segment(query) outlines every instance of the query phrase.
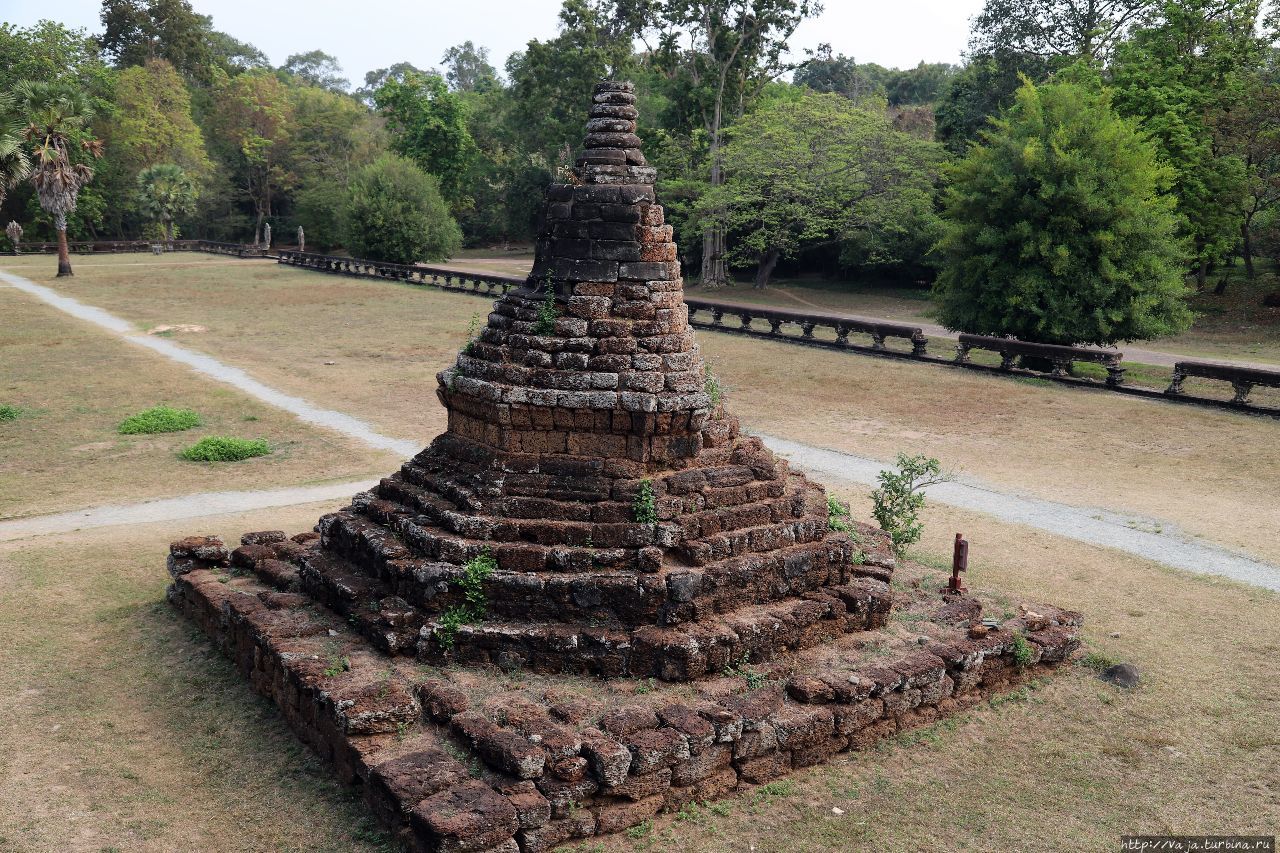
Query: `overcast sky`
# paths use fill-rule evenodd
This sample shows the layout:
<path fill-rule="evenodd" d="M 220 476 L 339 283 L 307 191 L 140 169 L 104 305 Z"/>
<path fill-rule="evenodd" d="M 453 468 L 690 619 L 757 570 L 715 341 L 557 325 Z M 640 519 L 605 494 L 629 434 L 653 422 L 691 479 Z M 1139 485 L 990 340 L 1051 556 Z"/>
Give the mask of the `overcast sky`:
<path fill-rule="evenodd" d="M 362 0 L 193 0 L 195 11 L 212 16 L 215 27 L 262 49 L 274 65 L 281 65 L 288 55 L 320 49 L 337 57 L 352 83 L 359 85 L 367 71 L 405 60 L 419 67 L 437 67 L 446 48 L 469 39 L 490 50 L 490 61 L 501 71 L 507 56 L 531 40 L 555 37 L 559 0 Z M 796 53 L 829 41 L 836 52 L 892 67 L 910 67 L 922 61 L 958 62 L 968 38 L 968 19 L 980 9 L 983 0 L 825 0 L 826 11 L 819 17 L 802 23 L 791 43 Z M 26 27 L 42 18 L 53 18 L 71 26 L 99 31 L 100 0 L 60 0 L 56 4 L 31 0 L 0 0 L 0 20 Z"/>

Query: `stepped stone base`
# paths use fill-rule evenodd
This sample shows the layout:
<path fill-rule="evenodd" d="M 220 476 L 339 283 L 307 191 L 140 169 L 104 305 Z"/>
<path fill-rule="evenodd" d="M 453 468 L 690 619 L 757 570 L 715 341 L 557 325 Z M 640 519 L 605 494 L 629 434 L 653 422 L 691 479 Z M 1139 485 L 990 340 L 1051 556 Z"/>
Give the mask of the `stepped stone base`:
<path fill-rule="evenodd" d="M 676 686 L 652 679 L 594 678 L 611 670 L 661 673 L 663 664 L 634 663 L 662 646 L 659 638 L 644 652 L 639 631 L 619 635 L 608 628 L 538 633 L 528 624 L 485 623 L 453 648 L 454 660 L 495 665 L 456 667 L 434 647 L 421 657 L 402 653 L 431 635 L 431 624 L 412 621 L 384 599 L 378 609 L 345 609 L 334 580 L 326 585 L 309 560 L 321 553 L 315 532 L 288 538 L 280 531 L 247 534 L 233 554 L 216 538 L 192 537 L 171 546 L 169 599 L 231 657 L 256 691 L 273 699 L 302 740 L 332 763 L 341 780 L 359 787 L 373 812 L 409 851 L 536 853 L 579 838 L 614 833 L 691 802 L 710 800 L 824 761 L 845 750 L 862 750 L 900 731 L 931 723 L 1068 660 L 1078 647 L 1081 615 L 1044 606 L 1024 607 L 994 630 L 973 629 L 985 612 L 983 595 L 945 596 L 927 568 L 898 562 L 893 596 L 882 579 L 894 565 L 880 531 L 859 527 L 864 562 L 850 584 L 819 589 L 801 601 L 759 607 L 757 622 L 724 625 L 734 641 L 685 644 L 681 665 L 716 675 Z M 555 644 L 549 666 L 540 666 L 539 644 Z"/>

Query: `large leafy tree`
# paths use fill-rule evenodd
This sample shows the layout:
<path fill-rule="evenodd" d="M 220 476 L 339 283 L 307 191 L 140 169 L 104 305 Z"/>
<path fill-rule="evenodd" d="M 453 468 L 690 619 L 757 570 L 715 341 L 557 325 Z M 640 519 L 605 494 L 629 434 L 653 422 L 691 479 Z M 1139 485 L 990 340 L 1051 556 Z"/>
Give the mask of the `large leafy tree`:
<path fill-rule="evenodd" d="M 942 324 L 957 330 L 1059 344 L 1106 344 L 1159 337 L 1186 329 L 1192 318 L 1185 304 L 1173 199 L 1162 193 L 1171 176 L 1157 161 L 1155 146 L 1143 138 L 1132 121 L 1119 118 L 1095 80 L 1094 85 L 1060 82 L 1037 86 L 1027 83 L 1018 91 L 1013 105 L 951 171 L 945 202 L 944 268 L 934 287 Z"/>
<path fill-rule="evenodd" d="M 461 92 L 480 92 L 494 89 L 500 86 L 496 70 L 488 61 L 489 51 L 486 47 L 477 47 L 470 39 L 461 44 L 446 49 L 441 62 L 445 68 L 445 78 L 451 89 Z"/>
<path fill-rule="evenodd" d="M 1263 60 L 1264 46 L 1256 31 L 1260 0 L 1167 0 L 1117 49 L 1112 72 L 1116 92 L 1115 105 L 1120 114 L 1135 117 L 1158 144 L 1161 158 L 1174 169 L 1173 191 L 1185 223 L 1184 233 L 1189 237 L 1199 285 L 1203 289 L 1210 266 L 1230 254 L 1238 242 L 1243 215 L 1240 200 L 1245 192 L 1246 170 L 1238 151 L 1223 145 L 1214 132 L 1213 121 L 1243 108 L 1250 79 Z"/>
<path fill-rule="evenodd" d="M 4 202 L 7 193 L 22 181 L 29 176 L 31 168 L 30 159 L 27 154 L 27 146 L 22 122 L 15 117 L 15 97 L 10 93 L 0 91 L 0 205 Z"/>
<path fill-rule="evenodd" d="M 1255 277 L 1254 250 L 1254 232 L 1258 222 L 1270 218 L 1280 206 L 1280 86 L 1273 68 L 1263 73 L 1255 74 L 1248 83 L 1243 98 L 1235 108 L 1212 117 L 1218 151 L 1230 152 L 1240 160 L 1244 171 L 1244 192 L 1241 197 L 1240 224 L 1240 249 L 1248 277 Z M 1220 294 L 1225 288 L 1227 279 L 1224 275 L 1217 286 Z"/>
<path fill-rule="evenodd" d="M 723 183 L 724 173 L 721 153 L 724 128 L 743 115 L 769 83 L 793 66 L 788 57 L 789 39 L 801 21 L 822 11 L 818 0 L 618 0 L 619 17 L 633 22 L 645 37 L 651 62 L 673 81 L 670 91 L 683 101 L 677 106 L 699 122 L 707 137 L 708 184 L 713 190 Z M 713 289 L 728 284 L 725 233 L 717 217 L 709 217 L 704 235 L 700 284 Z"/>
<path fill-rule="evenodd" d="M 219 152 L 237 191 L 251 204 L 254 218 L 254 243 L 260 242 L 263 223 L 274 214 L 279 196 L 294 186 L 296 180 L 289 163 L 290 140 L 295 128 L 294 104 L 287 87 L 277 76 L 264 70 L 252 70 L 230 78 L 220 73 L 216 74 L 213 96 L 213 111 L 208 120 L 210 141 L 216 141 Z"/>
<path fill-rule="evenodd" d="M 28 124 L 23 134 L 33 150 L 31 180 L 41 207 L 52 219 L 58 242 L 58 277 L 72 275 L 67 239 L 67 216 L 75 211 L 81 190 L 93 177 L 91 162 L 102 156 L 103 144 L 92 135 L 89 127 L 94 111 L 88 97 L 77 87 L 43 81 L 22 81 L 15 89 L 18 110 L 27 117 Z"/>
<path fill-rule="evenodd" d="M 346 246 L 355 256 L 408 264 L 447 258 L 460 247 L 461 235 L 438 188 L 436 179 L 421 169 L 411 160 L 392 154 L 386 154 L 357 171 L 352 179 L 342 211 L 342 217 Z"/>
<path fill-rule="evenodd" d="M 1079 59 L 1104 60 L 1132 27 L 1156 4 L 1155 0 L 985 0 L 982 11 L 973 19 L 970 51 L 976 55 L 990 56 L 1003 53 L 1038 57 L 1045 60 L 1064 59 L 1069 62 Z"/>
<path fill-rule="evenodd" d="M 477 150 L 468 129 L 465 103 L 458 94 L 449 90 L 444 78 L 437 74 L 420 74 L 407 71 L 402 80 L 388 80 L 374 94 L 375 104 L 386 118 L 394 149 L 399 153 L 412 159 L 437 179 L 446 199 L 457 208 L 467 207 L 465 177 Z"/>
<path fill-rule="evenodd" d="M 300 54 L 294 54 L 287 57 L 282 70 L 295 76 L 306 84 L 336 92 L 345 92 L 350 89 L 350 81 L 342 75 L 342 69 L 336 57 L 318 49 Z"/>
<path fill-rule="evenodd" d="M 817 245 L 834 243 L 856 231 L 889 232 L 900 223 L 919 221 L 921 211 L 930 211 L 941 153 L 937 146 L 893 129 L 883 109 L 865 109 L 836 94 L 806 94 L 797 100 L 773 100 L 747 115 L 727 131 L 723 159 L 725 182 L 705 195 L 700 204 L 705 218 L 711 218 L 729 234 L 729 261 L 756 263 L 755 287 L 765 287 L 778 260 Z"/>
<path fill-rule="evenodd" d="M 164 240 L 171 242 L 175 239 L 174 224 L 177 219 L 193 212 L 199 196 L 199 185 L 180 165 L 169 163 L 162 163 L 145 168 L 137 177 L 137 191 L 139 207 L 145 217 L 159 225 Z"/>

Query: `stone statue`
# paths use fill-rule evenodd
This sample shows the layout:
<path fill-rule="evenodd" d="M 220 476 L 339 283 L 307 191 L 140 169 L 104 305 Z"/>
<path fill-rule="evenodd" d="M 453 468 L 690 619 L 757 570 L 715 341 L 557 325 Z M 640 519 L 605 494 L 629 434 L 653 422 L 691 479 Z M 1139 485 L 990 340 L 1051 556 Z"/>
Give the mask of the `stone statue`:
<path fill-rule="evenodd" d="M 297 243 L 299 252 L 305 252 L 305 234 L 302 226 L 298 226 L 297 231 Z"/>
<path fill-rule="evenodd" d="M 271 227 L 269 223 L 265 223 L 263 233 L 263 244 L 264 248 L 269 249 L 271 245 L 272 235 Z"/>
<path fill-rule="evenodd" d="M 23 232 L 23 228 L 15 221 L 11 221 L 7 226 L 5 232 L 13 244 L 13 253 L 18 255 L 21 240 Z"/>

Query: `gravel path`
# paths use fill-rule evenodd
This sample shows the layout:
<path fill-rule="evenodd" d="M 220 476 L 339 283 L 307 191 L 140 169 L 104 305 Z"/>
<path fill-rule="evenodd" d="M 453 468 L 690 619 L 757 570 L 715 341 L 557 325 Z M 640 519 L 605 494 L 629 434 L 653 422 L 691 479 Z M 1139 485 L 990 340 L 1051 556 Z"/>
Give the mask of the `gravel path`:
<path fill-rule="evenodd" d="M 203 517 L 332 500 L 346 500 L 356 493 L 373 487 L 379 481 L 354 481 L 314 486 L 265 490 L 208 492 L 125 505 L 109 505 L 61 513 L 0 521 L 0 542 L 109 526 L 142 524 Z"/>
<path fill-rule="evenodd" d="M 1172 523 L 1123 515 L 1106 510 L 1083 508 L 997 490 L 976 481 L 964 479 L 930 488 L 927 493 L 934 500 L 1087 543 L 1112 548 L 1179 569 L 1227 577 L 1280 592 L 1280 567 L 1176 532 Z M 381 435 L 365 422 L 333 410 L 323 409 L 262 384 L 240 370 L 166 340 L 138 334 L 131 324 L 105 311 L 84 304 L 21 277 L 0 270 L 0 279 L 56 308 L 239 389 L 264 402 L 292 412 L 304 421 L 330 428 L 375 447 L 411 456 L 421 448 L 416 442 Z M 255 491 L 205 493 L 135 504 L 104 506 L 92 509 L 0 522 L 0 541 L 93 527 L 182 519 L 343 498 L 368 487 L 371 483 L 354 482 L 322 486 Z M 872 485 L 884 462 L 761 434 L 770 447 L 821 478 L 862 485 Z"/>
<path fill-rule="evenodd" d="M 421 448 L 418 443 L 389 437 L 379 433 L 368 423 L 343 413 L 318 407 L 302 399 L 277 390 L 258 381 L 242 370 L 225 364 L 207 355 L 185 348 L 165 339 L 138 333 L 132 324 L 99 308 L 87 305 L 27 279 L 1 270 L 0 279 L 19 290 L 36 297 L 58 310 L 107 330 L 131 343 L 148 348 L 171 360 L 181 363 L 204 375 L 232 386 L 254 398 L 292 413 L 303 421 L 339 432 L 377 449 L 389 450 L 405 456 L 416 454 Z"/>
<path fill-rule="evenodd" d="M 1198 573 L 1219 575 L 1280 592 L 1280 566 L 1178 533 L 1171 522 L 1116 513 L 1108 510 L 1086 508 L 1000 491 L 969 478 L 930 487 L 926 492 L 931 500 L 989 515 L 1006 522 L 1022 524 L 1082 542 L 1112 548 L 1168 566 Z M 814 473 L 819 480 L 837 481 L 864 486 L 876 484 L 876 474 L 887 466 L 883 462 L 759 433 L 768 446 L 803 469 Z"/>

